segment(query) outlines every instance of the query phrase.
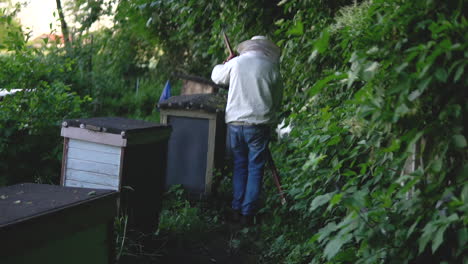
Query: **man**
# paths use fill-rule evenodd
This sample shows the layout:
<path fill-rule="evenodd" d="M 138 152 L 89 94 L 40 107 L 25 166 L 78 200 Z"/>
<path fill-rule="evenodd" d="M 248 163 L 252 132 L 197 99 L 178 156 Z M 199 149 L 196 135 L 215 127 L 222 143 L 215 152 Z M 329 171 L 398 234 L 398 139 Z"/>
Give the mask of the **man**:
<path fill-rule="evenodd" d="M 283 90 L 283 86 L 279 68 L 280 49 L 274 43 L 263 36 L 256 36 L 251 39 L 240 43 L 237 48 L 239 56 L 230 56 L 224 63 L 214 67 L 211 78 L 217 84 L 229 85 L 225 119 L 228 125 L 229 137 L 233 158 L 233 195 L 232 208 L 236 214 L 240 216 L 241 223 L 248 225 L 253 224 L 253 219 L 257 209 L 257 204 L 262 186 L 262 179 L 267 156 L 267 149 L 269 141 L 271 127 L 277 122 L 277 112 L 280 106 Z"/>

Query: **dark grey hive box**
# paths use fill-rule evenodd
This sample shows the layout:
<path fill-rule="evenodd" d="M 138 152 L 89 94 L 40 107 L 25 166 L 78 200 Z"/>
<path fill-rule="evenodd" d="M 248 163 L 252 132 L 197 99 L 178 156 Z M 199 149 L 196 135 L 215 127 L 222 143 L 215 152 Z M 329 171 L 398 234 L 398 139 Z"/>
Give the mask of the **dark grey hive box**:
<path fill-rule="evenodd" d="M 113 224 L 117 211 L 116 205 L 118 193 L 110 190 L 75 188 L 38 184 L 26 183 L 0 188 L 0 263 L 4 264 L 29 263 L 71 264 L 86 263 L 114 263 L 114 243 Z"/>
<path fill-rule="evenodd" d="M 157 218 L 160 207 L 164 185 L 164 177 L 166 169 L 167 143 L 171 130 L 168 126 L 149 122 L 116 117 L 99 117 L 95 118 L 65 120 L 62 125 L 62 134 L 64 138 L 64 145 L 61 184 L 67 186 L 117 190 L 122 191 L 121 200 L 121 209 L 129 215 L 129 227 L 146 232 L 154 231 L 157 223 Z"/>
<path fill-rule="evenodd" d="M 168 145 L 168 168 L 166 176 L 166 186 L 177 184 L 182 184 L 189 192 L 197 194 L 210 194 L 212 189 L 212 180 L 215 169 L 222 169 L 224 162 L 226 130 L 226 126 L 224 122 L 224 112 L 226 101 L 226 96 L 219 94 L 195 94 L 191 95 L 174 96 L 159 104 L 161 123 L 170 125 L 173 130 Z"/>

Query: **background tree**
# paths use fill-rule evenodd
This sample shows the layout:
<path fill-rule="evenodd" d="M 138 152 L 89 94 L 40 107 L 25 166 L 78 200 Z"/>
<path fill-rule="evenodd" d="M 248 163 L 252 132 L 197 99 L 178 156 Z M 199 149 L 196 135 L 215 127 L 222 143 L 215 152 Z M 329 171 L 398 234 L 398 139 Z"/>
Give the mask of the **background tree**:
<path fill-rule="evenodd" d="M 70 37 L 68 26 L 66 21 L 65 18 L 61 2 L 61 0 L 56 0 L 56 4 L 60 22 L 61 26 L 62 36 L 63 34 L 63 40 L 66 48 L 69 49 Z"/>

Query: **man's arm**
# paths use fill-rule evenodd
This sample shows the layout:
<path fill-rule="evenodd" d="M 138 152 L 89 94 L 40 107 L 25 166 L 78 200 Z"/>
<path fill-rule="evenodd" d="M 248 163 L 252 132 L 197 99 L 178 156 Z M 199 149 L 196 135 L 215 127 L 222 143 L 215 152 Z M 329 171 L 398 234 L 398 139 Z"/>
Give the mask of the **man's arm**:
<path fill-rule="evenodd" d="M 222 85 L 229 85 L 230 79 L 230 75 L 233 62 L 232 59 L 224 64 L 220 64 L 215 66 L 212 72 L 211 77 L 214 83 Z"/>

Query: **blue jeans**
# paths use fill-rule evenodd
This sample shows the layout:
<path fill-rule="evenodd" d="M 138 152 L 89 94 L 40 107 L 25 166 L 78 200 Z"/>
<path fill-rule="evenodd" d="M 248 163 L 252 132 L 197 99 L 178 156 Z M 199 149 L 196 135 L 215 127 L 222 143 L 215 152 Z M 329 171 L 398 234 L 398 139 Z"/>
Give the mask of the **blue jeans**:
<path fill-rule="evenodd" d="M 232 208 L 239 211 L 243 215 L 255 215 L 257 205 L 262 187 L 262 181 L 267 154 L 267 148 L 269 140 L 269 127 L 265 125 L 228 125 L 229 137 L 233 159 L 233 195 Z"/>

